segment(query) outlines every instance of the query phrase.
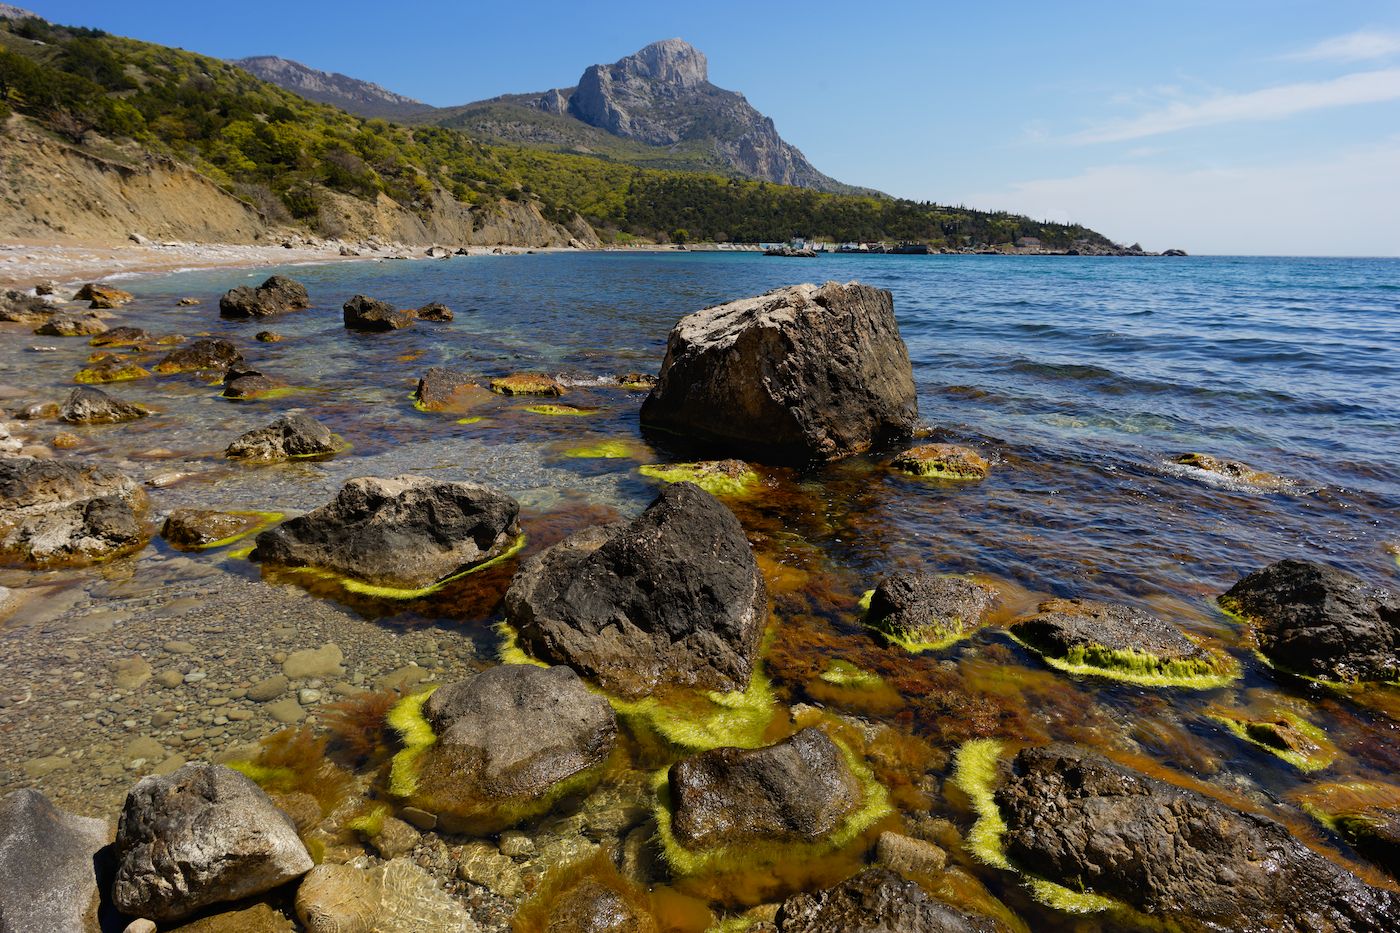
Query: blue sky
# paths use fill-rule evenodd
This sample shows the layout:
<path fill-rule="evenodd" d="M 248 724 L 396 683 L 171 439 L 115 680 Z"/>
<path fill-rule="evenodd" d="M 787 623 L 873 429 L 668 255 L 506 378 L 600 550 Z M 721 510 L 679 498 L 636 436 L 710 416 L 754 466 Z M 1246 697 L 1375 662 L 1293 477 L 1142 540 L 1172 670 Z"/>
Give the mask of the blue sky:
<path fill-rule="evenodd" d="M 586 65 L 615 60 L 656 39 L 680 36 L 707 53 L 713 83 L 744 92 L 818 168 L 840 179 L 905 196 L 1083 222 L 1120 241 L 1206 253 L 1400 255 L 1400 2 L 1216 0 L 1151 3 L 802 2 L 784 3 L 459 2 L 401 7 L 375 2 L 239 2 L 35 0 L 27 6 L 54 21 L 80 24 L 223 57 L 272 53 L 372 81 L 433 104 L 448 105 L 500 94 L 572 85 Z"/>

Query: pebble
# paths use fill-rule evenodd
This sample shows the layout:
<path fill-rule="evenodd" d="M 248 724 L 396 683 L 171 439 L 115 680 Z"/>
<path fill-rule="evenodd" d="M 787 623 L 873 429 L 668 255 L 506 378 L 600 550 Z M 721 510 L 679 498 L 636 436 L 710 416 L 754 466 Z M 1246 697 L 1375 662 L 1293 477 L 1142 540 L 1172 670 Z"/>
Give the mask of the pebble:
<path fill-rule="evenodd" d="M 207 675 L 201 671 L 192 671 L 184 676 L 183 680 L 187 684 L 194 684 L 203 681 Z"/>
<path fill-rule="evenodd" d="M 163 646 L 164 650 L 173 654 L 182 655 L 187 655 L 195 652 L 195 646 L 187 641 L 168 641 Z"/>
<path fill-rule="evenodd" d="M 184 675 L 175 670 L 167 670 L 161 672 L 155 676 L 155 681 L 162 686 L 166 688 L 174 688 L 180 686 L 184 681 Z"/>
<path fill-rule="evenodd" d="M 320 690 L 305 688 L 298 691 L 298 702 L 303 706 L 310 706 L 320 702 L 322 698 L 322 694 Z"/>
<path fill-rule="evenodd" d="M 264 703 L 277 698 L 287 691 L 290 685 L 288 677 L 279 673 L 255 684 L 246 691 L 247 698 L 255 702 Z"/>

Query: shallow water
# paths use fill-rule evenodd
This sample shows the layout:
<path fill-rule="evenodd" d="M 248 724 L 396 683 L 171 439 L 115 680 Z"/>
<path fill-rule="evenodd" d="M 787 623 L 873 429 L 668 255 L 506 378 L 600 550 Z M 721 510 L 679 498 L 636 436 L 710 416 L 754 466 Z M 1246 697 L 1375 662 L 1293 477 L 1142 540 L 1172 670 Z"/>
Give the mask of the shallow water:
<path fill-rule="evenodd" d="M 283 270 L 308 286 L 314 308 L 263 322 L 221 322 L 216 297 L 229 286 L 260 282 L 270 270 L 188 272 L 123 282 L 139 298 L 113 321 L 165 333 L 233 338 L 253 366 L 301 388 L 278 401 L 230 402 L 192 376 L 157 377 L 103 388 L 159 412 L 139 424 L 75 429 L 86 445 L 72 454 L 108 458 L 145 477 L 180 469 L 200 475 L 152 493 L 158 509 L 187 505 L 296 512 L 322 504 L 347 477 L 417 472 L 499 485 L 522 500 L 532 551 L 578 526 L 643 508 L 656 487 L 635 473 L 638 463 L 665 459 L 636 430 L 641 395 L 604 385 L 617 373 L 657 370 L 671 324 L 691 310 L 801 280 L 858 280 L 890 289 L 914 366 L 922 417 L 934 437 L 974 446 L 994 463 L 990 478 L 978 484 L 937 484 L 885 472 L 881 452 L 803 474 L 771 469 L 763 495 L 735 507 L 769 566 L 778 634 L 767 667 L 786 700 L 819 700 L 896 723 L 931 742 L 935 777 L 958 741 L 988 735 L 1020 740 L 1071 738 L 1142 755 L 1261 802 L 1276 802 L 1308 780 L 1280 760 L 1237 740 L 1201 714 L 1207 705 L 1243 706 L 1260 690 L 1298 699 L 1343 751 L 1326 776 L 1383 777 L 1397 765 L 1391 719 L 1351 702 L 1280 680 L 1242 646 L 1238 630 L 1209 600 L 1247 572 L 1286 555 L 1328 562 L 1392 586 L 1398 569 L 1386 546 L 1400 541 L 1400 261 L 1313 259 L 830 256 L 807 261 L 708 253 L 585 253 L 322 265 Z M 856 622 L 855 598 L 893 567 L 976 573 L 1003 585 L 1014 608 L 1051 594 L 1138 602 L 1231 650 L 1246 670 L 1237 686 L 1211 692 L 1159 691 L 1067 678 L 991 629 L 937 654 L 914 657 L 869 638 Z M 502 400 L 480 410 L 481 421 L 415 411 L 409 398 L 418 375 L 437 364 L 493 376 L 526 369 L 557 373 L 573 386 L 564 402 L 595 410 L 579 418 L 526 413 L 527 400 Z M 269 469 L 231 466 L 218 455 L 233 437 L 295 407 L 324 421 L 353 445 L 346 455 Z M 11 327 L 0 342 L 0 380 L 9 404 L 59 398 L 90 351 L 84 340 L 34 337 Z M 457 625 L 484 636 L 509 573 L 503 570 L 407 605 L 335 597 L 383 626 Z M 339 305 L 358 292 L 407 308 L 442 300 L 457 320 L 379 336 L 345 332 Z M 1194 476 L 1167 460 L 1185 450 L 1209 451 L 1297 481 L 1289 492 L 1268 492 Z M 836 656 L 882 675 L 904 698 L 872 700 L 819 687 L 813 678 Z M 981 878 L 1040 929 L 1062 921 L 1032 904 L 1004 874 L 978 869 Z M 572 459 L 569 448 L 617 437 L 635 444 L 636 458 Z M 158 588 L 159 543 L 131 562 L 130 586 Z M 932 808 L 966 827 L 968 813 L 935 793 Z M 94 594 L 107 584 L 90 570 L 67 577 Z M 281 332 L 283 343 L 254 343 L 259 329 Z M 188 294 L 204 304 L 177 307 Z"/>

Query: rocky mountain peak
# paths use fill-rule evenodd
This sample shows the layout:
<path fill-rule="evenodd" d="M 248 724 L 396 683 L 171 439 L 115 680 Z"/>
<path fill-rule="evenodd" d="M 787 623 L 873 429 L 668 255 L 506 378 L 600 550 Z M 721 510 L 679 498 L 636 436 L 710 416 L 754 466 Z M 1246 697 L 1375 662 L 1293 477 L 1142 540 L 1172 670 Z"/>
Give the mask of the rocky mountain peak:
<path fill-rule="evenodd" d="M 16 20 L 29 18 L 42 19 L 37 14 L 25 9 L 10 4 L 0 3 L 0 19 L 12 19 Z M 702 70 L 703 68 L 703 56 L 702 58 Z"/>
<path fill-rule="evenodd" d="M 619 71 L 661 83 L 684 87 L 692 87 L 708 82 L 708 68 L 706 56 L 682 39 L 672 38 L 650 44 L 633 55 L 624 58 L 611 67 L 615 72 Z"/>

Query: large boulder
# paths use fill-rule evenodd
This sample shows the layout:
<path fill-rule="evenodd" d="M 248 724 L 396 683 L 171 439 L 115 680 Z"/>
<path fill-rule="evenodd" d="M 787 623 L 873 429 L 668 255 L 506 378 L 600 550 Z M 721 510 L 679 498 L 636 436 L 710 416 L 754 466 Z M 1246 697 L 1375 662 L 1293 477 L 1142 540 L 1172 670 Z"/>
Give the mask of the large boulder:
<path fill-rule="evenodd" d="M 0 933 L 76 933 L 99 930 L 99 869 L 106 869 L 103 851 L 111 838 L 108 822 L 60 812 L 39 790 L 23 789 L 0 798 Z"/>
<path fill-rule="evenodd" d="M 973 916 L 929 897 L 919 885 L 883 868 L 870 868 L 827 890 L 793 895 L 783 903 L 774 920 L 779 933 L 943 933 L 992 933 L 999 928 L 989 919 Z"/>
<path fill-rule="evenodd" d="M 140 517 L 148 504 L 144 491 L 130 478 L 106 465 L 17 457 L 0 459 L 0 560 L 36 567 L 87 564 L 126 553 L 143 545 L 148 535 Z"/>
<path fill-rule="evenodd" d="M 222 372 L 233 366 L 243 364 L 243 357 L 234 344 L 221 338 L 201 338 L 170 352 L 152 367 L 154 372 L 165 374 L 193 372 Z"/>
<path fill-rule="evenodd" d="M 568 664 L 609 690 L 629 696 L 648 694 L 660 686 L 682 686 L 725 691 L 746 689 L 767 617 L 767 596 L 764 581 L 738 520 L 721 502 L 691 483 L 668 485 L 636 520 L 581 531 L 528 561 L 513 580 L 505 600 L 506 619 L 517 629 L 521 644 L 537 658 Z"/>
<path fill-rule="evenodd" d="M 882 579 L 872 593 L 866 623 L 889 636 L 893 640 L 912 649 L 931 649 L 951 643 L 980 627 L 998 599 L 993 588 L 965 577 L 917 572 L 896 572 Z"/>
<path fill-rule="evenodd" d="M 343 304 L 343 324 L 346 329 L 367 332 L 382 332 L 409 327 L 416 318 L 415 312 L 406 310 L 397 310 L 390 304 L 361 295 L 356 295 Z"/>
<path fill-rule="evenodd" d="M 254 782 L 236 771 L 216 765 L 187 765 L 168 777 L 147 776 L 129 791 L 120 819 L 116 841 L 117 871 L 112 890 L 113 901 L 122 912 L 164 923 L 179 920 L 207 906 L 262 894 L 301 876 L 314 865 L 291 820 Z"/>
<path fill-rule="evenodd" d="M 133 300 L 135 296 L 121 289 L 111 286 L 90 283 L 82 286 L 74 295 L 73 301 L 88 301 L 92 309 L 111 309 L 119 307 Z"/>
<path fill-rule="evenodd" d="M 155 337 L 142 328 L 131 326 L 119 326 L 112 328 L 106 329 L 93 336 L 89 344 L 95 347 L 123 348 L 128 347 L 140 347 L 157 342 Z M 165 342 L 178 342 L 178 338 L 167 338 Z"/>
<path fill-rule="evenodd" d="M 99 335 L 107 331 L 108 327 L 100 314 L 93 312 L 71 312 L 64 311 L 55 314 L 34 330 L 35 335 L 70 337 Z"/>
<path fill-rule="evenodd" d="M 1219 599 L 1223 607 L 1249 620 L 1260 651 L 1274 663 L 1290 671 L 1314 677 L 1347 682 L 1394 681 L 1400 678 L 1400 594 L 1390 589 L 1369 585 L 1356 577 L 1322 564 L 1290 559 L 1276 562 L 1243 578 Z"/>
<path fill-rule="evenodd" d="M 702 310 L 683 318 L 671 332 L 658 382 L 641 406 L 642 426 L 679 434 L 724 450 L 738 451 L 755 459 L 786 462 L 833 460 L 866 450 L 885 439 L 910 433 L 918 417 L 918 406 L 908 353 L 897 329 L 890 292 L 856 283 L 801 284 Z"/>
<path fill-rule="evenodd" d="M 55 313 L 56 308 L 41 297 L 16 290 L 6 290 L 0 293 L 0 322 L 29 324 L 42 322 Z"/>
<path fill-rule="evenodd" d="M 71 392 L 60 408 L 59 417 L 63 421 L 76 424 L 117 423 L 132 421 L 145 417 L 150 413 L 143 407 L 111 396 L 99 389 L 88 387 L 78 387 Z"/>
<path fill-rule="evenodd" d="M 343 442 L 328 428 L 310 416 L 295 414 L 282 417 L 268 425 L 248 432 L 233 441 L 225 450 L 225 457 L 256 463 L 274 463 L 293 458 L 330 455 L 343 448 Z"/>
<path fill-rule="evenodd" d="M 510 802 L 507 817 L 547 795 L 557 785 L 602 765 L 614 748 L 617 730 L 614 714 L 606 699 L 590 691 L 571 668 L 560 666 L 544 668 L 528 665 L 499 665 L 434 691 L 422 709 L 438 741 L 420 758 L 414 804 L 435 813 L 450 825 L 452 816 L 476 823 L 494 818 L 503 803 Z"/>
<path fill-rule="evenodd" d="M 668 776 L 672 810 L 671 829 L 678 843 L 692 849 L 760 843 L 797 843 L 818 841 L 838 828 L 862 802 L 862 791 L 839 746 L 818 728 L 807 728 L 774 745 L 756 749 L 724 747 L 702 752 L 672 764 Z"/>
<path fill-rule="evenodd" d="M 518 536 L 518 503 L 509 495 L 475 483 L 438 481 L 412 474 L 388 479 L 366 477 L 349 480 L 330 503 L 259 535 L 253 559 L 277 565 L 322 567 L 374 585 L 412 589 L 427 587 L 457 572 L 490 560 L 510 550 Z"/>
<path fill-rule="evenodd" d="M 1253 929 L 1328 930 L 1383 930 L 1400 928 L 1400 900 L 1393 892 L 1372 887 L 1298 841 L 1279 823 L 1260 815 L 1236 811 L 1207 796 L 1138 773 L 1096 754 L 1067 745 L 1025 749 L 1014 758 L 1010 774 L 994 795 L 1005 824 L 1005 853 L 1017 867 L 1069 887 L 1120 900 L 1147 914 L 1210 929 L 1235 929 L 1247 917 Z"/>
<path fill-rule="evenodd" d="M 220 317 L 232 319 L 260 318 L 310 307 L 309 296 L 304 286 L 292 279 L 282 276 L 274 275 L 255 288 L 247 286 L 241 286 L 231 289 L 220 298 Z"/>

